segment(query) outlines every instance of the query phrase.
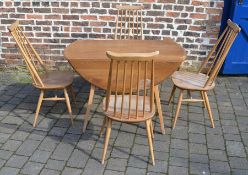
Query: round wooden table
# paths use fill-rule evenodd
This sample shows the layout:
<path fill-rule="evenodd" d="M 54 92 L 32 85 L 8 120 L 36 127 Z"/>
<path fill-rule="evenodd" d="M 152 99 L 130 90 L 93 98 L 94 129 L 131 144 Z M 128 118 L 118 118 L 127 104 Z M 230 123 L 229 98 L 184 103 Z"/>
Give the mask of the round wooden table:
<path fill-rule="evenodd" d="M 107 86 L 110 62 L 106 55 L 106 51 L 110 51 L 126 53 L 145 53 L 150 52 L 159 51 L 159 56 L 154 59 L 155 67 L 155 80 L 154 85 L 156 85 L 154 90 L 155 94 L 156 104 L 158 110 L 161 130 L 164 135 L 165 132 L 162 111 L 161 107 L 158 86 L 157 85 L 162 81 L 169 77 L 174 71 L 176 71 L 186 56 L 185 50 L 177 43 L 170 39 L 163 40 L 98 40 L 79 40 L 71 44 L 65 49 L 64 54 L 67 59 L 76 72 L 82 77 L 86 80 L 91 83 L 91 87 L 89 95 L 88 104 L 84 120 L 83 132 L 85 132 L 87 126 L 89 114 L 93 99 L 95 86 L 106 90 Z"/>
<path fill-rule="evenodd" d="M 110 61 L 106 55 L 106 51 L 137 53 L 144 53 L 148 52 L 159 51 L 159 55 L 155 61 L 155 85 L 159 84 L 159 83 L 167 78 L 175 71 L 176 71 L 182 62 L 186 57 L 185 50 L 178 44 L 171 39 L 166 39 L 164 40 L 79 40 L 72 43 L 65 49 L 64 54 L 67 59 L 76 72 L 82 77 L 93 85 L 100 88 L 105 89 L 107 88 L 107 83 Z"/>

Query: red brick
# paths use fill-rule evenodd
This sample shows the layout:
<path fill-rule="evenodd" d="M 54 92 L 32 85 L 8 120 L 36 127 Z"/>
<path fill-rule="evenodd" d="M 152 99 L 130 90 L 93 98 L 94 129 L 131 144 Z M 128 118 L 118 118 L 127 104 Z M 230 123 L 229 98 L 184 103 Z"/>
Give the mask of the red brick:
<path fill-rule="evenodd" d="M 77 15 L 63 15 L 63 20 L 79 20 L 79 16 Z"/>
<path fill-rule="evenodd" d="M 206 19 L 207 17 L 207 15 L 205 14 L 194 13 L 190 14 L 190 17 L 194 19 Z"/>
<path fill-rule="evenodd" d="M 210 15 L 209 19 L 213 21 L 219 22 L 221 19 L 221 15 Z"/>
<path fill-rule="evenodd" d="M 115 16 L 99 16 L 100 21 L 101 20 L 110 21 L 115 21 Z"/>
<path fill-rule="evenodd" d="M 63 29 L 64 32 L 70 32 L 71 27 L 65 26 Z"/>
<path fill-rule="evenodd" d="M 206 11 L 208 14 L 221 14 L 222 13 L 222 9 L 221 9 L 207 8 Z"/>
<path fill-rule="evenodd" d="M 6 13 L 13 12 L 14 13 L 15 12 L 15 8 L 10 8 L 0 7 L 0 9 L 1 13 L 8 12 Z"/>
<path fill-rule="evenodd" d="M 163 29 L 164 28 L 164 24 L 152 23 L 154 24 L 151 23 L 149 24 L 147 24 L 147 28 L 158 29 Z"/>
<path fill-rule="evenodd" d="M 31 14 L 27 14 L 27 19 L 43 19 L 43 16 L 41 15 Z"/>
<path fill-rule="evenodd" d="M 52 13 L 67 14 L 69 13 L 69 9 L 61 8 L 53 8 L 52 11 Z"/>
<path fill-rule="evenodd" d="M 178 12 L 174 12 L 170 11 L 172 12 L 167 12 L 166 15 L 168 17 L 177 17 L 181 14 Z"/>
<path fill-rule="evenodd" d="M 13 2 L 11 1 L 5 1 L 5 6 L 9 7 L 13 5 Z"/>
<path fill-rule="evenodd" d="M 90 22 L 90 26 L 106 26 L 108 24 L 105 22 Z"/>
<path fill-rule="evenodd" d="M 82 32 L 82 27 L 71 27 L 71 32 Z"/>
<path fill-rule="evenodd" d="M 95 15 L 81 15 L 80 18 L 84 20 L 97 20 L 97 16 Z"/>
<path fill-rule="evenodd" d="M 221 8 L 225 7 L 224 6 L 224 1 L 220 2 L 222 1 L 218 2 L 216 2 L 216 7 Z"/>
<path fill-rule="evenodd" d="M 78 2 L 71 2 L 71 7 L 78 7 L 79 6 Z"/>
<path fill-rule="evenodd" d="M 157 1 L 155 0 L 139 0 L 140 3 L 155 3 Z"/>
<path fill-rule="evenodd" d="M 90 7 L 90 3 L 88 2 L 80 2 L 80 7 Z"/>
<path fill-rule="evenodd" d="M 191 26 L 190 25 L 189 30 L 196 31 L 201 31 L 206 29 L 206 27 L 204 26 Z"/>
<path fill-rule="evenodd" d="M 22 6 L 30 6 L 32 4 L 29 2 L 22 2 Z"/>
<path fill-rule="evenodd" d="M 63 19 L 62 18 L 62 16 L 60 15 L 46 15 L 44 16 L 45 18 L 46 19 L 59 20 Z"/>
<path fill-rule="evenodd" d="M 93 28 L 93 32 L 101 33 L 101 28 Z"/>
<path fill-rule="evenodd" d="M 196 0 L 192 0 L 192 5 L 197 6 L 203 6 L 208 7 L 209 6 L 209 2 L 205 1 Z"/>
<path fill-rule="evenodd" d="M 161 3 L 176 3 L 176 0 L 159 0 L 156 2 Z"/>

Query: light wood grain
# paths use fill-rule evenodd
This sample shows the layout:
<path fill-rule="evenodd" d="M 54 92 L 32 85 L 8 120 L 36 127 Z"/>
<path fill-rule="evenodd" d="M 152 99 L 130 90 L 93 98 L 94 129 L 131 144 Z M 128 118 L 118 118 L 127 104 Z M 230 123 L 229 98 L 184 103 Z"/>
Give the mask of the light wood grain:
<path fill-rule="evenodd" d="M 88 100 L 86 112 L 84 117 L 82 118 L 84 118 L 83 129 L 83 134 L 86 130 L 86 128 L 88 124 L 90 111 L 93 101 L 94 96 L 95 86 L 93 85 L 91 85 L 90 89 L 89 98 Z"/>
<path fill-rule="evenodd" d="M 69 113 L 71 117 L 71 122 L 73 122 L 72 114 L 69 97 L 67 93 L 67 89 L 71 87 L 73 79 L 73 75 L 71 72 L 57 71 L 52 71 L 48 70 L 42 59 L 40 57 L 28 39 L 25 35 L 22 29 L 19 25 L 19 21 L 15 21 L 12 25 L 8 27 L 9 31 L 13 37 L 22 56 L 33 81 L 33 85 L 37 88 L 41 90 L 40 96 L 39 99 L 37 106 L 33 127 L 36 127 L 38 119 L 39 113 L 41 107 L 42 101 L 46 100 L 55 101 L 61 100 L 65 100 L 68 108 Z M 57 97 L 58 96 L 52 97 L 44 98 L 44 94 L 46 90 L 64 90 L 64 92 L 65 98 Z"/>
<path fill-rule="evenodd" d="M 102 157 L 102 164 L 104 164 L 105 157 L 107 152 L 108 145 L 111 132 L 112 120 L 110 118 L 106 118 L 107 126 L 106 136 L 105 139 L 103 152 Z"/>
<path fill-rule="evenodd" d="M 179 115 L 181 104 L 183 102 L 203 102 L 205 108 L 207 108 L 212 127 L 215 128 L 213 116 L 211 110 L 210 105 L 207 94 L 207 91 L 212 90 L 215 86 L 215 80 L 230 49 L 236 37 L 241 30 L 238 25 L 234 23 L 229 19 L 227 22 L 228 25 L 224 31 L 221 35 L 212 49 L 209 53 L 207 57 L 203 62 L 199 69 L 197 73 L 190 72 L 176 71 L 172 76 L 172 80 L 174 84 L 172 92 L 169 101 L 170 102 L 174 93 L 176 88 L 180 88 L 180 93 L 175 117 L 173 127 L 174 128 Z M 200 92 L 201 99 L 192 99 L 194 98 L 184 99 L 182 98 L 183 94 L 182 95 L 183 90 L 187 90 L 187 92 L 197 91 Z"/>
<path fill-rule="evenodd" d="M 159 52 L 145 53 L 138 54 L 130 53 L 121 53 L 107 52 L 107 56 L 110 58 L 111 62 L 109 71 L 107 91 L 106 96 L 103 101 L 103 109 L 105 113 L 106 117 L 103 122 L 100 132 L 100 136 L 103 132 L 103 129 L 105 125 L 105 121 L 107 120 L 107 131 L 105 141 L 104 149 L 102 159 L 102 163 L 104 163 L 109 137 L 111 129 L 109 122 L 113 120 L 121 122 L 129 123 L 146 122 L 146 126 L 149 146 L 152 160 L 152 164 L 155 165 L 152 139 L 154 136 L 152 129 L 153 129 L 152 122 L 151 120 L 155 113 L 154 96 L 155 92 L 152 86 L 148 95 L 146 92 L 147 85 L 145 80 L 150 79 L 150 85 L 154 86 L 154 59 L 158 56 Z M 132 75 L 129 83 L 126 79 L 128 73 Z M 137 72 L 134 76 L 134 65 L 136 64 Z M 116 87 L 112 88 L 113 81 L 112 78 L 115 78 L 115 86 Z M 142 73 L 141 69 L 142 64 L 144 68 Z M 143 96 L 139 91 L 144 91 Z M 140 83 L 143 78 L 143 83 Z"/>
<path fill-rule="evenodd" d="M 158 85 L 156 86 L 155 86 L 154 90 L 156 102 L 156 106 L 158 111 L 159 116 L 160 126 L 162 134 L 165 134 L 164 121 L 162 113 L 162 109 L 161 104 L 159 93 Z"/>
<path fill-rule="evenodd" d="M 154 85 L 157 85 L 161 82 L 166 79 L 176 70 L 177 70 L 181 63 L 185 58 L 185 52 L 183 48 L 172 40 L 170 39 L 166 39 L 162 41 L 131 40 L 99 40 L 95 41 L 89 40 L 79 40 L 69 45 L 65 50 L 64 54 L 67 59 L 77 73 L 91 84 L 99 88 L 107 90 L 107 86 L 110 64 L 110 60 L 107 58 L 106 51 L 118 52 L 123 53 L 148 53 L 156 51 L 159 51 L 159 54 L 154 61 L 154 65 L 155 69 L 154 74 L 156 74 L 154 81 Z M 126 76 L 126 81 L 133 84 L 131 86 L 137 83 L 137 79 L 133 79 L 131 78 L 137 75 L 137 66 L 135 63 L 133 66 L 134 72 L 128 72 Z M 114 77 L 112 80 L 111 89 L 115 89 L 116 88 L 116 81 Z M 141 68 L 141 75 L 143 72 L 144 65 Z M 126 86 L 125 91 L 127 92 L 130 90 L 126 89 L 130 86 Z M 83 120 L 87 122 L 83 125 L 87 125 L 88 121 L 87 119 Z M 148 82 L 146 86 L 151 86 Z M 127 69 L 131 69 L 129 65 Z M 161 130 L 163 134 L 165 130 Z M 119 85 L 122 82 L 117 82 Z M 160 111 L 160 118 L 162 115 Z M 147 87 L 148 90 L 151 87 Z M 89 115 L 85 115 L 85 119 L 86 117 Z M 149 67 L 149 63 L 147 66 Z"/>
<path fill-rule="evenodd" d="M 131 40 L 129 39 L 143 39 L 143 26 L 142 11 L 144 7 L 142 6 L 133 6 L 127 5 L 119 6 L 119 5 L 115 8 L 117 8 L 116 24 L 115 33 L 115 39 L 123 40 L 127 39 Z"/>
<path fill-rule="evenodd" d="M 64 54 L 67 59 L 74 69 L 80 75 L 89 82 L 95 86 L 102 89 L 107 89 L 108 75 L 109 74 L 110 60 L 107 58 L 106 51 L 110 51 L 124 53 L 147 53 L 157 51 L 159 51 L 159 54 L 154 61 L 155 71 L 156 76 L 155 77 L 154 85 L 158 84 L 170 76 L 180 65 L 186 56 L 184 49 L 179 45 L 170 39 L 166 39 L 162 41 L 135 40 L 83 40 L 79 40 L 69 45 L 65 50 Z M 131 77 L 127 75 L 127 80 Z"/>

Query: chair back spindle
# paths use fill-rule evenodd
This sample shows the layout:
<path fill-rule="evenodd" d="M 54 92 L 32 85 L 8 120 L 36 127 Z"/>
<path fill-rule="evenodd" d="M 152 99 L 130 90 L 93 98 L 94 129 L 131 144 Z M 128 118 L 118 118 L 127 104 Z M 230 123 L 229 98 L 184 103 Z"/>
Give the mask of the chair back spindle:
<path fill-rule="evenodd" d="M 33 47 L 28 39 L 25 35 L 22 29 L 19 25 L 19 22 L 17 21 L 14 23 L 8 28 L 15 41 L 20 51 L 26 65 L 33 80 L 34 85 L 41 87 L 44 87 L 44 85 L 41 78 L 39 74 L 43 71 L 47 71 L 47 70 L 44 63 L 36 51 Z"/>
<path fill-rule="evenodd" d="M 141 6 L 132 6 L 126 5 L 124 6 L 117 6 L 116 28 L 115 29 L 115 37 L 116 41 L 118 39 L 122 40 L 123 39 L 138 39 L 142 40 L 143 38 L 143 24 L 142 9 L 145 7 Z"/>
<path fill-rule="evenodd" d="M 160 53 L 158 51 L 150 53 L 117 53 L 108 51 L 107 55 L 111 60 L 109 73 L 107 93 L 106 97 L 105 106 L 105 111 L 113 111 L 112 116 L 120 120 L 131 121 L 144 118 L 146 114 L 154 111 L 154 92 L 153 88 L 154 84 L 154 57 Z M 148 88 L 150 90 L 149 95 L 147 95 Z M 115 109 L 109 109 L 110 107 Z"/>

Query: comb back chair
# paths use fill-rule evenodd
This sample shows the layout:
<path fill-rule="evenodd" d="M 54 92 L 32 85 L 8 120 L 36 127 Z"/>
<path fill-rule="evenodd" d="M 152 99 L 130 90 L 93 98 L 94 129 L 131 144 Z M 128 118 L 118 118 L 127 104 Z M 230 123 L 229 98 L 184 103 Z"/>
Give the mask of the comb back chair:
<path fill-rule="evenodd" d="M 234 23 L 229 19 L 226 24 L 228 24 L 226 28 L 219 38 L 214 46 L 209 53 L 207 57 L 201 65 L 197 73 L 188 72 L 180 71 L 176 71 L 172 76 L 172 80 L 174 84 L 171 95 L 169 99 L 169 103 L 170 103 L 177 87 L 180 91 L 179 94 L 178 103 L 174 120 L 173 124 L 173 128 L 175 128 L 177 120 L 179 115 L 180 109 L 182 102 L 203 102 L 205 108 L 207 108 L 212 127 L 213 128 L 215 127 L 214 122 L 213 116 L 208 98 L 207 91 L 212 90 L 215 86 L 215 80 L 222 65 L 236 37 L 241 30 L 238 25 Z M 196 91 L 200 92 L 201 99 L 194 99 L 191 97 L 187 99 L 183 99 L 183 91 L 187 91 L 189 96 L 192 91 Z"/>
<path fill-rule="evenodd" d="M 142 6 L 135 6 L 125 5 L 123 6 L 120 5 L 116 6 L 117 11 L 116 22 L 116 23 L 114 39 L 117 40 L 142 40 L 144 39 L 143 34 L 143 21 L 142 10 L 145 8 Z M 154 90 L 156 102 L 156 106 L 158 110 L 160 125 L 161 130 L 162 134 L 165 134 L 164 122 L 163 120 L 162 109 L 159 95 L 159 91 L 158 86 L 154 86 Z M 88 124 L 90 111 L 92 104 L 94 96 L 95 86 L 91 84 L 90 90 L 87 107 L 84 119 L 83 131 L 84 133 Z"/>
<path fill-rule="evenodd" d="M 127 5 L 125 6 L 116 6 L 117 10 L 116 23 L 114 39 L 116 40 L 119 39 L 142 39 L 143 37 L 142 15 L 141 9 L 142 11 L 143 7 L 144 6 L 133 6 Z M 84 133 L 88 124 L 90 111 L 93 101 L 95 89 L 95 86 L 91 84 L 90 90 L 87 107 L 84 119 L 83 131 Z M 140 23 L 138 20 L 139 16 L 140 18 Z"/>
<path fill-rule="evenodd" d="M 153 166 L 155 163 L 154 159 L 153 146 L 153 142 L 152 138 L 154 137 L 153 133 L 152 118 L 155 114 L 154 95 L 154 63 L 153 59 L 160 53 L 158 51 L 150 53 L 117 53 L 108 51 L 107 55 L 111 60 L 108 81 L 108 85 L 106 95 L 102 103 L 105 114 L 105 118 L 102 125 L 100 132 L 100 137 L 105 127 L 107 128 L 106 133 L 104 148 L 102 156 L 102 163 L 103 165 L 107 149 L 111 131 L 111 127 L 112 121 L 116 121 L 128 123 L 146 122 L 146 127 L 150 151 Z M 146 78 L 150 80 L 149 86 L 149 95 L 146 91 L 148 91 Z M 145 91 L 141 94 L 140 90 Z M 140 80 L 144 80 L 142 84 Z"/>
<path fill-rule="evenodd" d="M 34 122 L 32 127 L 36 127 L 38 119 L 40 109 L 43 101 L 46 100 L 54 101 L 58 101 L 65 100 L 70 116 L 72 125 L 73 121 L 72 113 L 68 91 L 69 90 L 71 91 L 74 102 L 75 102 L 75 97 L 72 90 L 73 74 L 69 72 L 61 71 L 49 71 L 48 69 L 28 39 L 25 35 L 22 29 L 19 25 L 19 21 L 15 21 L 12 25 L 8 27 L 9 31 L 13 37 L 18 47 L 33 81 L 33 85 L 40 90 L 40 94 L 36 110 Z M 64 97 L 57 97 L 57 95 L 54 97 L 44 98 L 45 90 L 64 90 Z"/>
<path fill-rule="evenodd" d="M 115 40 L 119 39 L 120 40 L 124 39 L 133 40 L 144 40 L 143 31 L 143 20 L 142 11 L 145 7 L 143 6 L 118 5 L 117 7 L 116 5 L 117 11 L 116 23 L 115 34 Z M 157 110 L 158 110 L 159 118 L 161 133 L 165 135 L 165 131 L 164 124 L 162 110 L 160 98 L 158 85 L 154 87 L 155 99 Z M 149 83 L 149 79 L 147 83 L 148 85 Z"/>
<path fill-rule="evenodd" d="M 117 7 L 116 5 L 117 11 L 116 23 L 115 32 L 115 39 L 121 39 L 119 40 L 126 39 L 138 39 L 142 40 L 143 38 L 143 23 L 142 10 L 145 8 L 142 6 L 137 6 L 123 5 L 125 6 L 118 5 Z"/>

